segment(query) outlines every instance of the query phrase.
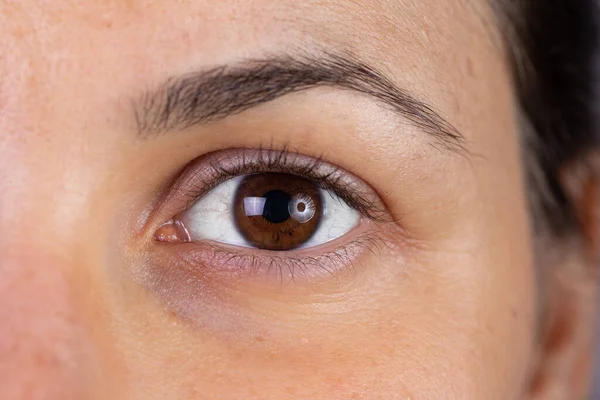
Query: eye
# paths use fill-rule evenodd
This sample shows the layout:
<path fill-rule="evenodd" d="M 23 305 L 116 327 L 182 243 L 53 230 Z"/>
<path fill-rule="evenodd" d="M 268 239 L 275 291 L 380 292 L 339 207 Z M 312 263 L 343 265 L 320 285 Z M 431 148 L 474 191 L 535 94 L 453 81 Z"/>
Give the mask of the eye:
<path fill-rule="evenodd" d="M 232 245 L 250 247 L 267 250 L 281 251 L 312 247 L 320 245 L 341 237 L 359 224 L 360 214 L 336 195 L 332 190 L 322 189 L 312 180 L 295 175 L 284 173 L 254 173 L 230 179 L 220 184 L 200 199 L 180 217 L 181 224 L 186 231 L 190 241 L 208 240 Z"/>
<path fill-rule="evenodd" d="M 298 282 L 299 275 L 309 279 L 319 276 L 330 276 L 336 272 L 347 270 L 363 253 L 372 253 L 379 248 L 385 225 L 392 220 L 381 199 L 373 188 L 360 178 L 341 168 L 324 160 L 282 150 L 244 149 L 229 149 L 207 154 L 190 163 L 174 181 L 154 212 L 162 222 L 154 232 L 153 260 L 163 266 L 177 266 L 180 271 L 192 271 L 195 277 L 237 279 L 244 277 L 275 277 L 280 284 L 288 280 Z"/>

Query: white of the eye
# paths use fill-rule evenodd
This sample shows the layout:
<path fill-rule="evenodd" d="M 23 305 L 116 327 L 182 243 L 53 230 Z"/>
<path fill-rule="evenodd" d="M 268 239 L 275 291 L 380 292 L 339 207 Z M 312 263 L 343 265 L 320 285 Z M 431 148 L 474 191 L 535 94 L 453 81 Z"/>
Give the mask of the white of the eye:
<path fill-rule="evenodd" d="M 360 218 L 359 212 L 348 205 L 331 191 L 321 190 L 321 194 L 323 206 L 323 212 L 319 226 L 311 238 L 299 248 L 306 248 L 320 245 L 338 238 L 349 232 L 358 225 Z"/>
<path fill-rule="evenodd" d="M 248 246 L 247 242 L 242 235 L 238 232 L 233 219 L 232 205 L 236 190 L 242 177 L 237 177 L 220 184 L 196 202 L 185 214 L 182 219 L 183 224 L 186 228 L 189 235 L 192 240 L 208 240 L 242 246 Z"/>
<path fill-rule="evenodd" d="M 199 200 L 185 213 L 182 220 L 192 240 L 209 240 L 239 246 L 252 247 L 237 230 L 232 209 L 235 194 L 243 175 L 229 180 L 219 185 Z M 320 223 L 315 233 L 301 248 L 317 246 L 335 239 L 349 232 L 358 224 L 360 217 L 359 213 L 330 191 L 321 190 L 323 209 Z M 257 213 L 265 206 L 256 198 L 245 198 L 244 207 L 246 213 Z M 305 212 L 310 209 L 307 204 Z"/>

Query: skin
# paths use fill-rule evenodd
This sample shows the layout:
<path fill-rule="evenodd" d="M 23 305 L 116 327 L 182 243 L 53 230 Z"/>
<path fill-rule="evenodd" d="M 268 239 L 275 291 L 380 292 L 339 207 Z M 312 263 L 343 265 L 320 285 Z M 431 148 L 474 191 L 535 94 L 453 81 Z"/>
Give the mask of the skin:
<path fill-rule="evenodd" d="M 405 2 L 377 1 L 177 1 L 0 1 L 0 223 L 0 333 L 0 386 L 7 399 L 468 399 L 570 398 L 586 393 L 591 331 L 594 297 L 583 250 L 574 251 L 542 280 L 566 301 L 550 302 L 540 289 L 519 144 L 519 132 L 508 71 L 487 3 L 462 0 Z M 366 181 L 379 195 L 396 222 L 372 225 L 384 237 L 377 251 L 366 251 L 337 276 L 276 283 L 262 276 L 216 277 L 203 287 L 180 279 L 173 253 L 153 241 L 153 232 L 172 215 L 156 215 L 150 208 L 187 163 L 213 150 L 267 145 L 325 159 Z M 349 51 L 387 74 L 393 82 L 428 103 L 463 134 L 468 152 L 462 154 L 432 146 L 434 140 L 420 129 L 366 96 L 328 87 L 292 94 L 215 123 L 148 138 L 137 137 L 131 100 L 172 76 L 268 55 L 318 50 Z"/>

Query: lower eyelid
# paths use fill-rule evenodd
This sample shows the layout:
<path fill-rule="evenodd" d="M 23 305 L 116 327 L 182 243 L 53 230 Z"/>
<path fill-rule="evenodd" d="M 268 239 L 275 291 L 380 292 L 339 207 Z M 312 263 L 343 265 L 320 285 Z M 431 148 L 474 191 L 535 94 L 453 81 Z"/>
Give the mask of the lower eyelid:
<path fill-rule="evenodd" d="M 388 245 L 388 238 L 377 228 L 365 224 L 357 234 L 347 243 L 332 249 L 312 248 L 317 251 L 302 250 L 285 252 L 290 254 L 280 256 L 237 249 L 212 243 L 202 243 L 156 244 L 149 248 L 143 267 L 136 274 L 136 279 L 151 291 L 164 305 L 165 310 L 189 324 L 206 332 L 213 332 L 223 337 L 230 337 L 236 340 L 253 327 L 253 315 L 257 312 L 244 308 L 252 298 L 273 301 L 286 300 L 288 293 L 298 301 L 316 296 L 346 293 L 349 286 L 353 286 L 358 275 L 370 270 L 371 263 L 364 257 L 373 253 L 376 258 Z"/>
<path fill-rule="evenodd" d="M 311 280 L 336 276 L 345 272 L 354 270 L 355 263 L 363 253 L 367 251 L 372 252 L 381 247 L 382 240 L 375 232 L 364 229 L 360 229 L 348 243 L 329 249 L 325 249 L 332 246 L 322 246 L 285 252 L 271 252 L 218 244 L 213 242 L 199 243 L 187 243 L 176 245 L 181 247 L 177 250 L 181 261 L 198 276 L 208 279 L 222 279 L 226 280 L 249 279 L 264 281 L 272 280 L 278 284 L 289 282 L 297 283 L 301 280 Z"/>

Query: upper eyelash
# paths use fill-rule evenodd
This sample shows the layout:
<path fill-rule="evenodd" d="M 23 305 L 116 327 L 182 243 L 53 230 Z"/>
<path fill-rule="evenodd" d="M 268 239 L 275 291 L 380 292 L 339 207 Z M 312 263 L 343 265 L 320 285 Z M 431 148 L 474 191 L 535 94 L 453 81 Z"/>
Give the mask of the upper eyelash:
<path fill-rule="evenodd" d="M 327 162 L 321 157 L 310 157 L 291 151 L 286 147 L 280 150 L 257 148 L 259 149 L 243 148 L 230 150 L 239 152 L 236 157 L 242 161 L 235 163 L 227 163 L 221 158 L 212 159 L 209 167 L 219 175 L 208 180 L 200 182 L 195 189 L 188 194 L 188 199 L 185 210 L 189 209 L 200 197 L 221 183 L 239 176 L 254 173 L 277 172 L 297 175 L 312 181 L 321 189 L 331 191 L 340 199 L 366 217 L 376 221 L 387 221 L 391 218 L 378 196 L 374 193 L 361 192 L 355 188 L 351 188 L 349 182 L 344 182 L 344 178 L 359 179 L 340 168 Z M 252 154 L 259 157 L 249 157 Z M 324 169 L 329 171 L 324 173 Z"/>

